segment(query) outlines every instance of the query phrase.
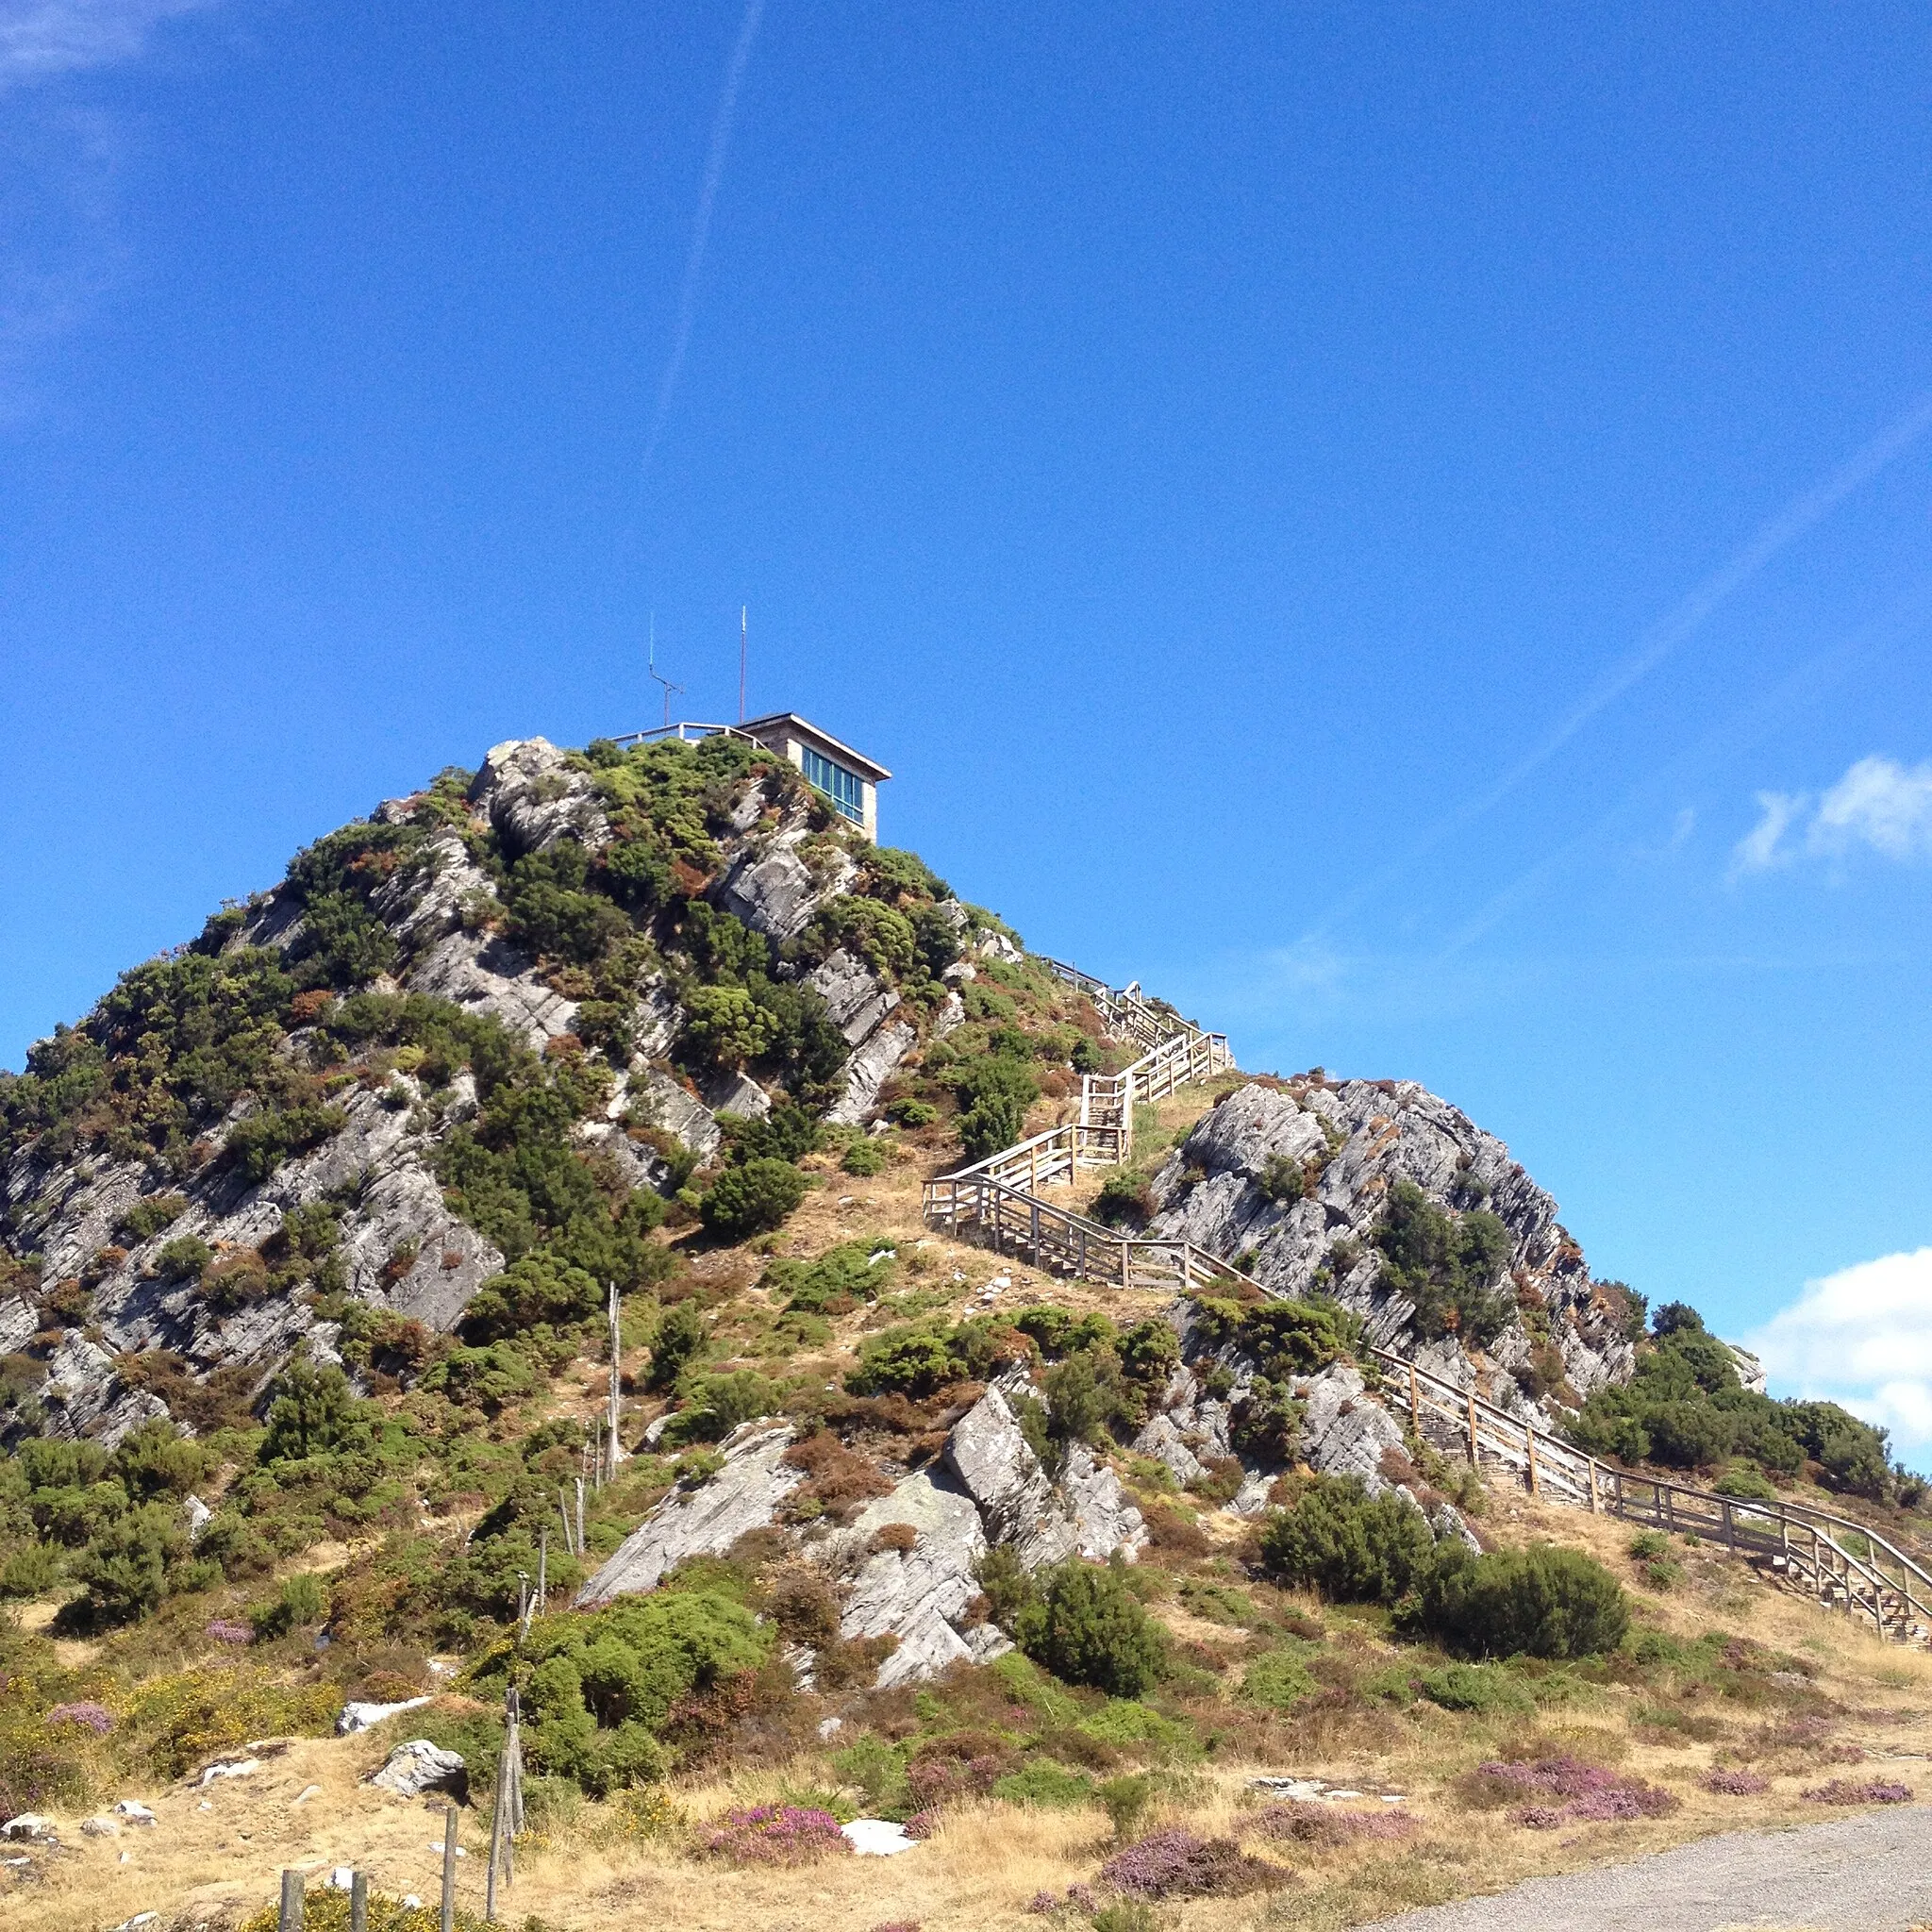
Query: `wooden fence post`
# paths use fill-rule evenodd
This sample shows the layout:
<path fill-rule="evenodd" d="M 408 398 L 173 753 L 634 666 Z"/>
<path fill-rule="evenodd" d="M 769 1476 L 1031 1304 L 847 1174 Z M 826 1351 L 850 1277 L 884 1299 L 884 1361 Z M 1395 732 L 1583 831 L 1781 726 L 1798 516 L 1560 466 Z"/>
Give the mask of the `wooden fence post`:
<path fill-rule="evenodd" d="M 453 1804 L 446 1807 L 444 1839 L 442 1852 L 442 1876 L 441 1905 L 441 1932 L 454 1932 L 455 1916 L 456 1859 L 458 1845 L 458 1809 Z"/>
<path fill-rule="evenodd" d="M 1536 1454 L 1536 1434 L 1533 1426 L 1525 1424 L 1526 1474 L 1529 1492 L 1533 1497 L 1539 1494 L 1538 1468 Z"/>
<path fill-rule="evenodd" d="M 1421 1436 L 1421 1426 L 1418 1375 L 1414 1361 L 1407 1362 L 1409 1404 L 1412 1426 L 1419 1440 Z"/>
<path fill-rule="evenodd" d="M 368 1904 L 368 1881 L 366 1873 L 358 1869 L 352 1873 L 350 1895 L 350 1932 L 367 1932 Z"/>
<path fill-rule="evenodd" d="M 304 1932 L 304 1874 L 297 1870 L 283 1870 L 281 1876 L 281 1888 L 278 1919 L 278 1932 Z"/>
<path fill-rule="evenodd" d="M 1591 1457 L 1588 1462 L 1590 1499 L 1590 1507 L 1592 1514 L 1600 1513 L 1600 1504 L 1598 1479 L 1598 1467 L 1595 1457 Z"/>
<path fill-rule="evenodd" d="M 1478 1467 L 1478 1422 L 1476 1398 L 1473 1390 L 1467 1392 L 1468 1415 L 1469 1455 L 1473 1470 Z"/>

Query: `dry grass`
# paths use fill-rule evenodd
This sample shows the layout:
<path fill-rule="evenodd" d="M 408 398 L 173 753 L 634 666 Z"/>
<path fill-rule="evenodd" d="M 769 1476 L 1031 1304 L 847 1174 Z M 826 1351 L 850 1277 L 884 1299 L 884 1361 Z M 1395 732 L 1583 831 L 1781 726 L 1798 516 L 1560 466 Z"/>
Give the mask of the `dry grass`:
<path fill-rule="evenodd" d="M 1162 1908 L 1166 1925 L 1202 1932 L 1262 1925 L 1315 1932 L 1740 1828 L 1819 1822 L 1798 1792 L 1826 1774 L 1803 1744 L 1764 1742 L 1783 1713 L 1690 1697 L 1677 1701 L 1696 1720 L 1689 1729 L 1649 1721 L 1670 1688 L 1615 1682 L 1543 1704 L 1533 1717 L 1480 1717 L 1360 1695 L 1363 1681 L 1415 1654 L 1390 1642 L 1376 1615 L 1327 1612 L 1322 1671 L 1344 1694 L 1273 1724 L 1203 1697 L 1190 1706 L 1201 1728 L 1224 1733 L 1207 1763 L 1176 1777 L 1148 1823 L 1240 1837 L 1257 1772 L 1311 1774 L 1370 1792 L 1402 1791 L 1421 1828 L 1407 1842 L 1257 1849 L 1297 1868 L 1294 1883 L 1268 1893 Z M 1038 1811 L 972 1802 L 948 1810 L 933 1839 L 902 1858 L 835 1858 L 799 1872 L 737 1872 L 697 1856 L 689 1834 L 625 1839 L 613 1807 L 586 1805 L 523 1846 L 509 1914 L 560 1927 L 675 1924 L 694 1932 L 864 1932 L 888 1921 L 915 1920 L 927 1932 L 1042 1925 L 1025 1910 L 1035 1893 L 1091 1881 L 1110 1844 L 1100 1810 Z M 401 1801 L 360 1782 L 408 1726 L 358 1739 L 291 1740 L 248 1779 L 106 1794 L 144 1798 L 160 1816 L 158 1829 L 88 1840 L 75 1814 L 58 1816 L 64 1850 L 35 1858 L 35 1875 L 6 1898 L 5 1920 L 44 1932 L 98 1932 L 151 1908 L 186 1927 L 235 1919 L 273 1898 L 280 1870 L 360 1866 L 381 1890 L 434 1898 L 439 1887 L 440 1801 Z M 1707 1550 L 1678 1549 L 1686 1580 L 1667 1595 L 1644 1591 L 1625 1551 L 1633 1526 L 1496 1491 L 1483 1526 L 1505 1544 L 1542 1536 L 1591 1551 L 1632 1587 L 1641 1624 L 1687 1641 L 1717 1627 L 1803 1661 L 1809 1683 L 1794 1693 L 1829 1723 L 1828 1747 L 1863 1753 L 1864 1773 L 1932 1788 L 1932 1656 L 1887 1644 Z M 902 1257 L 893 1293 L 960 1313 L 998 1274 L 1010 1277 L 994 1307 L 1042 1299 L 1129 1322 L 1162 1308 L 1168 1297 L 1073 1283 L 930 1234 L 921 1220 L 920 1183 L 940 1162 L 939 1141 L 908 1145 L 878 1176 L 853 1178 L 818 1156 L 822 1182 L 772 1246 L 805 1258 L 863 1234 L 892 1240 Z M 1570 1752 L 1668 1787 L 1683 1803 L 1670 1818 L 1534 1832 L 1502 1810 L 1471 1809 L 1463 1780 L 1486 1757 Z M 827 1759 L 818 1753 L 675 1793 L 689 1821 L 837 1782 Z M 1243 1631 L 1191 1613 L 1172 1596 L 1157 1607 L 1164 1622 L 1236 1681 Z M 755 1257 L 731 1251 L 695 1254 L 692 1273 L 758 1314 Z M 1761 1796 L 1716 1797 L 1696 1780 L 1728 1753 L 1770 1778 Z M 487 1815 L 465 1812 L 458 1898 L 480 1908 Z M 1161 1103 L 1155 1132 L 1171 1145 L 1210 1102 L 1211 1089 Z M 837 1349 L 894 1314 L 891 1307 L 856 1309 L 834 1324 Z M 1224 1512 L 1203 1511 L 1202 1528 L 1224 1550 L 1251 1528 Z M 588 1363 L 564 1408 L 600 1407 L 604 1369 Z M 1052 1194 L 1073 1204 L 1098 1185 L 1095 1174 Z M 312 1552 L 303 1568 L 348 1553 Z M 64 1662 L 93 1647 L 62 1645 Z"/>

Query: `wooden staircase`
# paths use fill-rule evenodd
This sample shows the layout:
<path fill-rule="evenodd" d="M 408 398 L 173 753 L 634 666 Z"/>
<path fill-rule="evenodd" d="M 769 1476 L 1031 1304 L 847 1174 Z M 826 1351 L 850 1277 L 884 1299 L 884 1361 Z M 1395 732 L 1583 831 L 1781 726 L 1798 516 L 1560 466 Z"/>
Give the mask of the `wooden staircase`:
<path fill-rule="evenodd" d="M 1895 1641 L 1932 1649 L 1932 1573 L 1874 1530 L 1842 1517 L 1798 1503 L 1732 1498 L 1609 1465 L 1459 1385 L 1387 1350 L 1368 1346 L 1360 1356 L 1390 1407 L 1407 1409 L 1413 1433 L 1423 1443 L 1518 1481 L 1534 1496 L 1722 1544 L 1777 1584 L 1804 1594 Z M 1224 1035 L 1208 1033 L 1132 986 L 1120 991 L 1065 963 L 1046 958 L 1048 971 L 1091 996 L 1111 1032 L 1145 1049 L 1119 1074 L 1084 1076 L 1077 1118 L 924 1185 L 924 1210 L 928 1225 L 1053 1273 L 1121 1288 L 1250 1291 L 1257 1284 L 1219 1257 L 1187 1241 L 1128 1235 L 1042 1197 L 1042 1190 L 1071 1186 L 1080 1169 L 1121 1164 L 1131 1158 L 1134 1108 L 1234 1067 Z"/>

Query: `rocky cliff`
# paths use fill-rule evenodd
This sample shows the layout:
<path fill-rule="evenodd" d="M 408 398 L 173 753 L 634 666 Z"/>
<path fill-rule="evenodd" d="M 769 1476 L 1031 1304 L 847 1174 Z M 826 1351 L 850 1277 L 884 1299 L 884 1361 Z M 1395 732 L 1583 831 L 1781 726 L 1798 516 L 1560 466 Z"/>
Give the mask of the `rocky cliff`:
<path fill-rule="evenodd" d="M 913 1043 L 958 1022 L 958 997 L 900 947 L 907 907 L 922 914 L 946 953 L 975 937 L 973 915 L 903 854 L 894 874 L 780 761 L 723 740 L 591 758 L 534 739 L 496 745 L 476 773 L 391 802 L 302 855 L 282 885 L 215 919 L 195 946 L 131 974 L 84 1024 L 35 1047 L 25 1077 L 5 1077 L 0 1195 L 0 1352 L 42 1363 L 13 1377 L 38 1428 L 115 1441 L 143 1417 L 167 1412 L 166 1389 L 124 1373 L 126 1358 L 161 1350 L 193 1377 L 239 1370 L 257 1387 L 300 1340 L 315 1360 L 333 1361 L 341 1324 L 316 1312 L 341 1298 L 445 1332 L 509 1256 L 491 1215 L 463 1212 L 445 1162 L 453 1134 L 478 1122 L 478 1073 L 437 1042 L 455 1026 L 475 1060 L 519 1048 L 534 1066 L 575 1071 L 567 1140 L 613 1204 L 632 1190 L 655 1199 L 720 1145 L 720 1114 L 756 1118 L 800 1095 L 832 1122 L 860 1122 Z M 280 1266 L 291 1215 L 327 1213 L 332 1230 L 325 1271 Z"/>
<path fill-rule="evenodd" d="M 1247 1269 L 1262 1289 L 1292 1298 L 1325 1291 L 1364 1318 L 1368 1338 L 1467 1385 L 1475 1377 L 1472 1342 L 1505 1374 L 1490 1379 L 1496 1400 L 1546 1413 L 1549 1394 L 1575 1399 L 1629 1375 L 1641 1309 L 1619 1284 L 1594 1281 L 1580 1248 L 1557 1220 L 1557 1205 L 1499 1141 L 1416 1083 L 1307 1077 L 1240 1087 L 1209 1110 L 1152 1178 L 1155 1233 L 1184 1237 Z M 1383 1238 L 1389 1210 L 1405 1184 L 1424 1196 L 1416 1246 L 1444 1251 L 1412 1257 L 1408 1287 L 1391 1271 Z M 1480 1257 L 1488 1279 L 1467 1284 L 1486 1303 L 1475 1324 L 1456 1278 L 1457 1223 L 1477 1225 L 1494 1240 Z"/>

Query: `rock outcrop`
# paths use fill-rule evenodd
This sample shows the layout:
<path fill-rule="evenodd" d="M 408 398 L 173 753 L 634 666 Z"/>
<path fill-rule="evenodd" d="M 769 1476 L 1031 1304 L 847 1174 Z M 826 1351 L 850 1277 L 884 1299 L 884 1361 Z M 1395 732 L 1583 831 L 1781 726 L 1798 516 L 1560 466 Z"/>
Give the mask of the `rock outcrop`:
<path fill-rule="evenodd" d="M 259 1106 L 248 1092 L 198 1142 L 192 1173 L 94 1150 L 55 1158 L 31 1142 L 0 1162 L 0 1229 L 15 1253 L 38 1253 L 44 1284 L 87 1279 L 87 1329 L 74 1325 L 49 1353 L 39 1426 L 114 1442 L 146 1417 L 167 1414 L 158 1395 L 123 1386 L 115 1357 L 166 1349 L 198 1374 L 245 1367 L 266 1381 L 299 1343 L 321 1362 L 336 1360 L 336 1328 L 290 1295 L 209 1297 L 192 1270 L 170 1276 L 158 1262 L 168 1243 L 192 1237 L 217 1257 L 244 1257 L 276 1236 L 289 1211 L 326 1199 L 353 1205 L 340 1213 L 342 1286 L 352 1297 L 443 1332 L 453 1328 L 480 1285 L 504 1268 L 504 1255 L 452 1209 L 435 1165 L 447 1135 L 477 1112 L 476 1088 L 467 1071 L 435 1092 L 399 1065 L 376 1090 L 353 1085 L 331 1098 L 345 1117 L 336 1132 L 255 1184 L 220 1158 L 225 1143 Z M 559 990 L 510 936 L 496 876 L 472 855 L 481 835 L 508 861 L 574 841 L 594 856 L 614 838 L 595 771 L 541 738 L 493 746 L 468 790 L 469 826 L 433 827 L 369 893 L 369 907 L 393 942 L 393 964 L 375 991 L 426 995 L 501 1023 L 539 1054 L 571 1045 L 582 1000 Z M 654 1126 L 705 1159 L 720 1147 L 719 1114 L 765 1115 L 773 1097 L 749 1074 L 726 1071 L 701 1084 L 678 1074 L 670 1058 L 686 1023 L 672 978 L 654 964 L 640 976 L 630 1035 L 634 1050 L 599 1118 L 578 1128 L 579 1147 L 631 1188 L 666 1189 L 672 1166 L 644 1130 Z M 823 836 L 808 794 L 790 777 L 766 773 L 739 779 L 727 811 L 709 820 L 723 861 L 708 888 L 712 903 L 777 942 L 797 937 L 823 905 L 858 881 L 854 857 Z M 850 1048 L 829 1115 L 836 1124 L 863 1124 L 919 1035 L 891 986 L 857 954 L 838 949 L 807 975 Z M 227 943 L 279 951 L 295 962 L 313 941 L 300 887 L 289 881 L 253 902 Z M 145 1239 L 127 1242 L 122 1229 L 138 1201 L 160 1191 L 179 1192 L 186 1205 L 175 1221 Z M 42 1332 L 42 1316 L 25 1297 L 0 1299 L 0 1353 L 17 1352 Z M 373 828 L 418 824 L 416 800 L 391 800 L 372 813 Z M 305 1065 L 311 1036 L 298 1025 L 277 1046 L 293 1065 Z"/>
<path fill-rule="evenodd" d="M 783 1462 L 794 1434 L 790 1424 L 766 1425 L 747 1424 L 725 1449 L 724 1467 L 696 1488 L 675 1490 L 581 1588 L 575 1600 L 580 1607 L 653 1590 L 665 1573 L 695 1556 L 722 1554 L 746 1533 L 771 1524 L 783 1499 L 805 1479 L 804 1473 Z"/>
<path fill-rule="evenodd" d="M 1502 1220 L 1512 1244 L 1505 1272 L 1520 1307 L 1488 1351 L 1491 1363 L 1507 1372 L 1526 1365 L 1537 1343 L 1523 1310 L 1535 1310 L 1579 1396 L 1628 1376 L 1635 1354 L 1622 1328 L 1622 1313 L 1593 1282 L 1580 1249 L 1557 1220 L 1557 1204 L 1514 1162 L 1505 1145 L 1414 1082 L 1307 1080 L 1237 1088 L 1204 1116 L 1154 1178 L 1155 1234 L 1186 1239 L 1228 1260 L 1240 1257 L 1260 1288 L 1296 1298 L 1322 1288 L 1364 1318 L 1371 1341 L 1413 1355 L 1436 1371 L 1466 1383 L 1473 1371 L 1453 1340 L 1427 1348 L 1414 1330 L 1412 1305 L 1381 1286 L 1382 1258 L 1373 1241 L 1393 1183 L 1407 1179 L 1445 1208 L 1483 1208 Z M 1274 1162 L 1312 1176 L 1307 1193 L 1283 1199 L 1261 1184 Z"/>

